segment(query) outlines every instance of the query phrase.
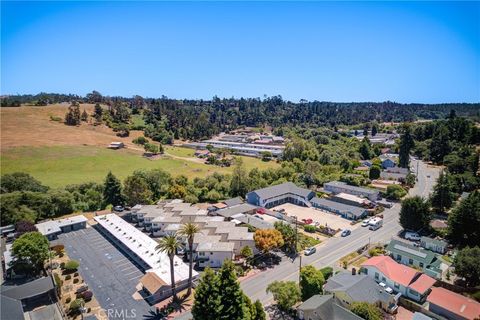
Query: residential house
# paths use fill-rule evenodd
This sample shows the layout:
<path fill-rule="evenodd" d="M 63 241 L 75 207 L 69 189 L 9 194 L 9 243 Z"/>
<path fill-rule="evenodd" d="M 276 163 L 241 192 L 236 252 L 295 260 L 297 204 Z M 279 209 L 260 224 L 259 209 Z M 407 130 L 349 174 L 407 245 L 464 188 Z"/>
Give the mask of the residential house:
<path fill-rule="evenodd" d="M 445 254 L 447 250 L 448 244 L 446 241 L 440 239 L 436 239 L 424 236 L 422 236 L 420 241 L 420 245 L 424 248 L 428 250 L 442 254 Z"/>
<path fill-rule="evenodd" d="M 399 295 L 393 295 L 388 293 L 371 278 L 367 275 L 361 274 L 354 274 L 347 272 L 341 272 L 328 279 L 323 289 L 325 294 L 333 294 L 337 300 L 338 303 L 346 308 L 350 308 L 354 302 L 366 302 L 377 306 L 390 313 L 394 313 L 398 308 L 397 303 Z"/>
<path fill-rule="evenodd" d="M 387 168 L 391 168 L 396 166 L 396 162 L 398 158 L 399 157 L 392 154 L 383 154 L 379 156 L 380 160 L 381 160 L 382 168 L 386 169 Z"/>
<path fill-rule="evenodd" d="M 241 197 L 237 197 L 229 199 L 223 201 L 223 202 L 227 207 L 231 207 L 239 205 L 244 203 L 244 202 Z"/>
<path fill-rule="evenodd" d="M 440 316 L 453 320 L 472 320 L 480 318 L 480 303 L 472 299 L 440 287 L 432 288 L 431 292 L 427 299 L 429 312 L 430 311 Z"/>
<path fill-rule="evenodd" d="M 86 228 L 86 224 L 88 220 L 84 215 L 80 215 L 70 217 L 56 220 L 52 220 L 39 223 L 35 225 L 38 231 L 42 234 L 48 238 L 48 240 L 52 240 L 56 239 L 59 234 L 82 229 Z"/>
<path fill-rule="evenodd" d="M 362 218 L 367 215 L 367 209 L 361 207 L 349 205 L 343 203 L 330 200 L 323 198 L 314 197 L 310 202 L 314 208 L 325 210 L 333 213 L 338 214 L 347 219 L 353 220 L 357 220 Z"/>
<path fill-rule="evenodd" d="M 21 285 L 6 285 L 2 284 L 2 289 L 0 293 L 0 318 L 7 320 L 42 319 L 63 320 L 62 315 L 56 303 L 57 298 L 54 280 L 50 275 L 46 277 L 37 279 Z M 48 318 L 44 317 L 46 311 Z"/>
<path fill-rule="evenodd" d="M 424 273 L 437 279 L 441 279 L 444 273 L 448 269 L 448 265 L 440 258 L 442 257 L 432 251 L 417 247 L 405 242 L 393 239 L 392 239 L 386 248 L 386 250 L 393 259 L 402 264 L 420 269 Z"/>
<path fill-rule="evenodd" d="M 247 203 L 243 203 L 236 205 L 227 207 L 223 209 L 221 209 L 215 212 L 216 215 L 222 216 L 228 219 L 237 214 L 254 214 L 256 211 L 258 207 Z"/>
<path fill-rule="evenodd" d="M 343 182 L 337 181 L 333 181 L 324 184 L 324 188 L 325 190 L 334 194 L 345 193 L 353 195 L 367 198 L 372 201 L 376 201 L 379 197 L 379 191 L 377 190 L 349 185 Z"/>
<path fill-rule="evenodd" d="M 167 234 L 165 230 L 166 228 L 172 224 L 182 224 L 182 217 L 178 216 L 168 215 L 161 215 L 154 218 L 151 223 L 151 227 L 150 231 L 154 237 L 159 237 L 164 236 Z"/>
<path fill-rule="evenodd" d="M 297 315 L 298 319 L 303 320 L 362 320 L 362 318 L 356 315 L 347 309 L 339 305 L 335 300 L 333 295 L 315 295 L 310 298 L 297 307 Z"/>
<path fill-rule="evenodd" d="M 199 243 L 196 249 L 197 253 L 196 255 L 197 263 L 200 268 L 209 267 L 213 268 L 217 268 L 221 267 L 225 259 L 233 260 L 234 256 L 234 243 L 230 242 L 203 242 Z"/>
<path fill-rule="evenodd" d="M 395 293 L 400 293 L 404 296 L 418 302 L 423 302 L 429 293 L 432 286 L 436 283 L 435 279 L 412 268 L 398 263 L 389 256 L 375 256 L 361 264 L 361 272 L 366 274 L 377 282 L 382 283 L 391 288 L 392 288 Z"/>
<path fill-rule="evenodd" d="M 310 207 L 310 201 L 315 196 L 315 192 L 308 189 L 301 188 L 290 182 L 280 184 L 260 189 L 247 193 L 246 198 L 248 203 L 252 205 L 265 207 L 266 209 L 286 203 L 290 203 L 302 206 Z"/>

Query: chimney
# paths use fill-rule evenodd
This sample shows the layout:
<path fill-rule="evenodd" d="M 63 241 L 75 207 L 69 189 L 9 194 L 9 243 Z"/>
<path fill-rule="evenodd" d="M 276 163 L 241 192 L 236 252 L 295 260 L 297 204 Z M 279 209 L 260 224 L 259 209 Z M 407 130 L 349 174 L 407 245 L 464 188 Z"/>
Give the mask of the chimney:
<path fill-rule="evenodd" d="M 356 275 L 356 269 L 354 268 L 352 268 L 352 275 Z"/>

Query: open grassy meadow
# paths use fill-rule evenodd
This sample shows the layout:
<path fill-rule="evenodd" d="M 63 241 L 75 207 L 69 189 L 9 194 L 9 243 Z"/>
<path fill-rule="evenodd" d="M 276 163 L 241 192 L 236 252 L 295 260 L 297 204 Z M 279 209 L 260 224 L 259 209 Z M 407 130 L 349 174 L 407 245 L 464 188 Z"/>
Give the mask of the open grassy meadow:
<path fill-rule="evenodd" d="M 204 164 L 201 160 L 193 157 L 194 150 L 175 146 L 165 146 L 166 155 L 156 160 L 148 160 L 142 156 L 143 148 L 132 143 L 133 138 L 143 135 L 141 131 L 131 131 L 130 137 L 120 138 L 109 128 L 105 126 L 94 126 L 83 122 L 80 126 L 66 126 L 62 122 L 52 120 L 52 116 L 62 118 L 67 110 L 68 104 L 58 104 L 45 107 L 24 106 L 16 108 L 1 108 L 1 144 L 0 167 L 2 174 L 16 172 L 27 172 L 48 186 L 57 187 L 89 181 L 102 181 L 110 169 L 115 175 L 122 179 L 129 175 L 135 170 L 160 168 L 174 175 L 183 174 L 190 178 L 206 176 L 215 172 L 226 173 L 233 171 L 233 167 L 223 168 Z M 247 157 L 242 157 L 247 169 L 258 168 L 262 169 L 279 166 L 274 162 L 263 162 L 259 159 Z M 110 150 L 105 147 L 112 141 L 123 141 L 128 148 L 120 150 Z M 90 113 L 94 110 L 92 105 L 85 104 L 80 107 Z M 139 116 L 133 116 L 133 122 L 140 126 L 143 121 Z"/>
<path fill-rule="evenodd" d="M 118 177 L 123 179 L 135 170 L 160 168 L 174 175 L 183 174 L 190 178 L 206 176 L 215 172 L 228 173 L 232 171 L 234 167 L 226 168 L 217 167 L 166 156 L 157 160 L 149 160 L 141 156 L 138 152 L 126 149 L 120 150 L 111 150 L 94 146 L 55 146 L 27 147 L 10 148 L 2 151 L 1 160 L 1 170 L 2 174 L 19 171 L 29 173 L 46 185 L 53 187 L 59 187 L 69 184 L 73 184 L 90 181 L 102 181 L 110 169 Z M 279 166 L 274 162 L 263 162 L 259 159 L 243 157 L 244 163 L 249 170 L 255 167 L 264 168 Z M 175 147 L 168 147 L 167 152 L 175 149 L 177 155 L 187 156 L 192 150 Z"/>

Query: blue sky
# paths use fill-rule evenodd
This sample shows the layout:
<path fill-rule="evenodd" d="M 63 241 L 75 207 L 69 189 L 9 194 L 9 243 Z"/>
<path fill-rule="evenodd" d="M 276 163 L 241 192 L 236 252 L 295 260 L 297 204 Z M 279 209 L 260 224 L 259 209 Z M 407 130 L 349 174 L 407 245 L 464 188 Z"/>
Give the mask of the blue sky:
<path fill-rule="evenodd" d="M 136 94 L 151 97 L 164 95 L 175 98 L 210 98 L 215 95 L 222 97 L 260 97 L 281 94 L 284 98 L 296 101 L 300 99 L 331 101 L 386 101 L 435 103 L 442 102 L 480 102 L 480 2 L 191 2 L 2 2 L 1 25 L 1 94 L 52 92 L 84 94 L 96 89 L 105 95 L 130 96 Z"/>

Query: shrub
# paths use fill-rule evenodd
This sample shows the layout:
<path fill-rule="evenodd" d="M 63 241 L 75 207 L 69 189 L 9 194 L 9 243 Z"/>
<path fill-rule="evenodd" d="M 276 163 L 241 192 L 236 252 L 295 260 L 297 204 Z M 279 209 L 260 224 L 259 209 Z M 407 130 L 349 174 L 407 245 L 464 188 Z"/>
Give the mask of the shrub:
<path fill-rule="evenodd" d="M 75 260 L 69 260 L 65 265 L 65 269 L 72 272 L 76 270 L 79 266 L 79 262 Z"/>
<path fill-rule="evenodd" d="M 78 278 L 74 278 L 73 281 L 74 284 L 76 284 L 80 281 L 79 280 Z"/>
<path fill-rule="evenodd" d="M 304 228 L 305 231 L 310 233 L 314 233 L 316 231 L 316 227 L 313 225 L 305 225 Z"/>
<path fill-rule="evenodd" d="M 74 312 L 78 311 L 83 304 L 84 304 L 84 300 L 82 299 L 75 299 L 70 305 L 70 311 Z"/>
<path fill-rule="evenodd" d="M 65 269 L 65 262 L 61 262 L 60 267 L 61 269 Z"/>
<path fill-rule="evenodd" d="M 74 277 L 78 277 L 79 275 L 78 271 L 77 273 L 76 271 L 74 274 Z"/>
<path fill-rule="evenodd" d="M 56 116 L 50 116 L 50 120 L 52 121 L 61 122 L 64 120 L 60 117 Z"/>
<path fill-rule="evenodd" d="M 321 271 L 323 275 L 325 280 L 326 280 L 332 276 L 333 272 L 333 268 L 331 267 L 325 267 L 319 270 Z"/>
<path fill-rule="evenodd" d="M 132 140 L 133 143 L 139 145 L 144 145 L 149 142 L 149 140 L 143 136 L 139 136 L 141 137 L 138 137 Z"/>
<path fill-rule="evenodd" d="M 51 247 L 51 250 L 56 251 L 54 252 L 58 255 L 64 251 L 64 245 L 60 244 L 58 245 L 54 245 L 56 246 Z"/>
<path fill-rule="evenodd" d="M 86 301 L 90 301 L 92 299 L 93 295 L 94 294 L 90 291 L 86 291 L 81 294 L 82 298 Z"/>
<path fill-rule="evenodd" d="M 71 298 L 69 296 L 68 298 L 67 296 L 66 301 L 67 304 L 71 302 Z"/>
<path fill-rule="evenodd" d="M 65 280 L 70 280 L 71 279 L 71 275 L 66 275 Z"/>

